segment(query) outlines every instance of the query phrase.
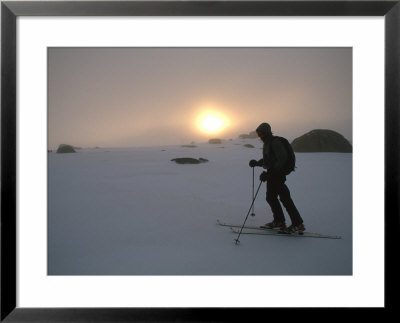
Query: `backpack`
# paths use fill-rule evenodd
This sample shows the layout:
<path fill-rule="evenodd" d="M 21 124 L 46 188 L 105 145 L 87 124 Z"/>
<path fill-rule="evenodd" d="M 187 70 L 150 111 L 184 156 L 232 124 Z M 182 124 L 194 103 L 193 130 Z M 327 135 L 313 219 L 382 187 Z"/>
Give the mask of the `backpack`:
<path fill-rule="evenodd" d="M 286 176 L 296 169 L 295 163 L 296 165 L 296 159 L 294 151 L 291 145 L 286 138 L 281 137 L 277 136 L 274 136 L 273 139 L 278 139 L 283 145 L 284 146 L 287 153 L 288 158 L 282 170 Z"/>

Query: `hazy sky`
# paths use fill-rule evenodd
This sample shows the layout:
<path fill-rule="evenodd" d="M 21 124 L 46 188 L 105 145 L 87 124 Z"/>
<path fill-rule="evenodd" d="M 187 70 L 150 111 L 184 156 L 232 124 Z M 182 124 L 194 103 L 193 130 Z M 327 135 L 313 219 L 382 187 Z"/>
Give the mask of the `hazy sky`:
<path fill-rule="evenodd" d="M 101 146 L 108 147 L 177 144 L 206 141 L 211 138 L 231 139 L 254 130 L 262 122 L 270 123 L 275 134 L 284 136 L 291 140 L 313 129 L 331 129 L 339 132 L 348 139 L 352 140 L 352 48 L 50 48 L 48 52 L 49 68 L 49 104 L 48 108 L 49 124 L 49 148 L 55 148 L 62 143 L 85 147 Z M 210 133 L 199 127 L 200 118 L 206 110 L 223 121 L 224 125 L 220 132 Z"/>

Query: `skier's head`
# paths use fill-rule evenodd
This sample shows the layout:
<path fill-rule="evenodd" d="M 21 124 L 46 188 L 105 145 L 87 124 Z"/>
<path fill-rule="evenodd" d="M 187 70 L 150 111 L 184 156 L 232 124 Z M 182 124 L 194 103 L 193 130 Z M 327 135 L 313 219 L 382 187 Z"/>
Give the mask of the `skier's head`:
<path fill-rule="evenodd" d="M 267 123 L 263 122 L 265 123 L 261 123 L 257 128 L 256 131 L 261 140 L 265 141 L 272 137 L 272 135 L 271 126 Z"/>

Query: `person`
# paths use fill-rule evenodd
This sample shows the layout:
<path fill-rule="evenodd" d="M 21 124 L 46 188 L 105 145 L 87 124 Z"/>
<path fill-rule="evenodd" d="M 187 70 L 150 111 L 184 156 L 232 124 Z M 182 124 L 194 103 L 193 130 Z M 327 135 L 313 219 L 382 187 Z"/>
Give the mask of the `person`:
<path fill-rule="evenodd" d="M 253 159 L 249 163 L 250 167 L 260 166 L 268 171 L 261 173 L 260 178 L 261 182 L 266 182 L 267 190 L 266 195 L 266 199 L 273 213 L 273 221 L 265 224 L 263 227 L 273 229 L 277 228 L 286 233 L 302 233 L 305 229 L 303 220 L 291 197 L 290 191 L 286 184 L 286 176 L 282 169 L 288 157 L 288 154 L 283 144 L 280 140 L 273 136 L 270 125 L 264 122 L 257 127 L 256 131 L 259 137 L 263 142 L 263 158 L 257 161 Z M 280 201 L 285 208 L 291 220 L 291 225 L 287 228 L 282 207 Z"/>

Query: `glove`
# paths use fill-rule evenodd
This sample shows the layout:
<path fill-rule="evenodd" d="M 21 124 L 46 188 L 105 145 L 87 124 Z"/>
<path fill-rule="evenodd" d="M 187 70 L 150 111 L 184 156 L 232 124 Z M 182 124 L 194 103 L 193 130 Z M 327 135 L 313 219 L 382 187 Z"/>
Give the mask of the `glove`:
<path fill-rule="evenodd" d="M 252 159 L 249 163 L 249 166 L 253 168 L 254 167 L 258 166 L 258 162 L 257 161 L 253 159 L 253 161 Z"/>
<path fill-rule="evenodd" d="M 260 178 L 260 181 L 264 182 L 270 179 L 270 174 L 269 174 L 266 172 L 262 172 L 260 175 L 259 180 Z"/>

